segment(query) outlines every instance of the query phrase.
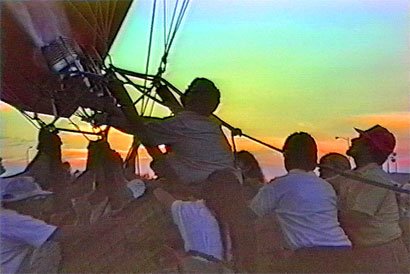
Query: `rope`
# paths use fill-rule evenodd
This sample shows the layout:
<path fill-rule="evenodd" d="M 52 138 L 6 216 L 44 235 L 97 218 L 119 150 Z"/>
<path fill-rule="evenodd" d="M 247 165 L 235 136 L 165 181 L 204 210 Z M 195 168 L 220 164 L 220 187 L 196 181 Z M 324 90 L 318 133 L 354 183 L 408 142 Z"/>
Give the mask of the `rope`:
<path fill-rule="evenodd" d="M 22 113 L 23 117 L 25 117 L 36 129 L 40 129 L 40 127 L 34 123 L 32 118 L 22 110 L 18 108 L 17 109 Z"/>
<path fill-rule="evenodd" d="M 148 74 L 150 61 L 153 34 L 155 18 L 156 4 L 156 0 L 154 0 L 153 4 L 153 8 L 151 20 L 150 33 L 148 46 L 148 50 L 146 63 L 145 74 Z M 146 104 L 144 98 L 142 100 L 141 114 L 144 114 L 146 106 Z M 144 79 L 144 89 L 147 89 L 147 81 L 148 80 Z"/>
<path fill-rule="evenodd" d="M 164 51 L 166 51 L 167 47 L 167 46 L 169 43 L 169 38 L 171 35 L 172 28 L 173 26 L 176 13 L 178 5 L 178 2 L 180 1 L 177 0 L 175 5 L 174 8 L 171 20 L 171 23 L 169 28 L 167 37 L 166 41 L 166 45 Z"/>
<path fill-rule="evenodd" d="M 371 179 L 365 178 L 359 175 L 353 174 L 351 172 L 347 172 L 327 165 L 319 165 L 318 163 L 317 167 L 328 169 L 340 175 L 341 176 L 351 179 L 364 183 L 383 188 L 391 190 L 395 192 L 407 194 L 410 194 L 410 190 L 406 189 L 403 189 L 399 184 L 391 185 L 387 185 Z"/>
<path fill-rule="evenodd" d="M 231 141 L 233 149 L 234 157 L 234 164 L 237 169 L 237 150 L 235 140 L 235 134 L 234 136 L 233 132 L 231 132 Z"/>
<path fill-rule="evenodd" d="M 86 22 L 91 29 L 94 29 L 94 26 L 91 23 L 84 14 L 81 13 L 81 12 L 73 2 L 69 1 L 67 1 L 74 9 L 77 13 L 81 15 L 82 19 Z M 103 41 L 104 37 L 103 38 L 101 33 L 98 32 L 100 31 L 98 27 L 96 28 L 95 28 L 97 31 L 96 30 L 97 37 Z M 91 12 L 91 13 L 95 14 L 92 12 Z M 96 25 L 98 25 L 97 23 Z"/>
<path fill-rule="evenodd" d="M 140 175 L 141 175 L 140 159 L 139 154 L 139 148 L 137 148 L 136 153 L 136 158 L 137 170 L 137 174 Z"/>
<path fill-rule="evenodd" d="M 166 14 L 167 16 L 166 9 L 166 0 L 163 0 L 163 27 L 164 31 L 163 35 L 164 43 L 164 49 L 166 48 L 167 42 L 166 25 L 167 18 Z"/>
<path fill-rule="evenodd" d="M 176 35 L 176 33 L 180 26 L 183 18 L 184 16 L 189 3 L 189 0 L 184 0 L 183 4 L 182 4 L 180 12 L 173 32 L 171 37 L 168 37 L 169 41 L 168 42 L 168 46 L 166 50 L 167 55 L 168 54 L 170 50 L 172 44 Z"/>
<path fill-rule="evenodd" d="M 154 77 L 152 85 L 150 88 L 147 88 L 147 81 L 144 77 L 144 89 L 149 91 L 146 93 L 151 96 L 152 89 L 155 85 L 156 79 L 160 79 L 162 74 L 165 72 L 167 65 L 167 58 L 173 42 L 177 32 L 180 26 L 188 6 L 190 0 L 184 0 L 180 9 L 178 16 L 176 20 L 175 26 L 173 26 L 175 20 L 176 14 L 178 7 L 178 0 L 175 4 L 171 21 L 171 24 L 168 31 L 168 35 L 166 35 L 166 4 L 165 0 L 163 8 L 164 14 L 164 52 L 162 57 L 158 68 L 157 73 Z M 150 35 L 148 52 L 146 68 L 146 74 L 148 74 L 149 68 L 150 53 L 152 46 L 152 35 L 153 33 L 156 2 L 154 2 L 152 19 L 151 22 L 151 28 Z M 142 97 L 137 100 L 141 100 L 142 104 L 141 113 L 144 114 L 148 107 L 149 99 L 145 100 L 145 96 Z M 151 109 L 149 115 L 152 115 L 153 110 L 155 102 L 152 101 Z"/>
<path fill-rule="evenodd" d="M 68 118 L 68 119 L 73 126 L 79 131 L 77 132 L 81 132 L 84 137 L 87 141 L 91 141 L 90 140 L 81 130 L 78 125 L 74 122 L 73 122 L 71 118 Z"/>

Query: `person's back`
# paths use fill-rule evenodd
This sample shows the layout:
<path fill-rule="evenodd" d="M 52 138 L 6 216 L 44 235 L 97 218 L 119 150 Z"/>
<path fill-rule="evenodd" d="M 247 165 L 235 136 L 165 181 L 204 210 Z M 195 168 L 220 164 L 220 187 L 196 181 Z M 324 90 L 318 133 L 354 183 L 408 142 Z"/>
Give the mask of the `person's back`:
<path fill-rule="evenodd" d="M 271 197 L 276 201 L 275 205 L 271 205 L 271 211 L 276 213 L 286 240 L 292 249 L 319 246 L 346 246 L 350 245 L 349 241 L 337 221 L 336 200 L 336 196 L 332 186 L 322 179 L 318 178 L 313 172 L 292 169 L 286 176 L 277 178 L 261 190 L 259 195 L 267 198 Z M 258 210 L 256 206 L 252 209 Z M 262 212 L 262 209 L 258 209 Z"/>
<path fill-rule="evenodd" d="M 398 238 L 401 236 L 401 230 L 399 226 L 399 211 L 395 193 L 384 189 L 356 182 L 353 180 L 345 180 L 341 188 L 341 204 L 342 208 L 341 213 L 345 230 L 356 246 L 371 246 L 385 243 Z M 370 165 L 357 169 L 354 174 L 362 176 L 367 179 L 373 180 L 382 183 L 394 185 L 389 176 L 384 172 L 381 167 L 374 165 Z M 361 216 L 357 216 L 355 212 L 365 213 L 367 217 Z"/>
<path fill-rule="evenodd" d="M 154 194 L 158 201 L 171 210 L 172 218 L 174 222 L 177 226 L 181 237 L 183 241 L 183 246 L 184 252 L 180 255 L 178 251 L 174 251 L 177 255 L 177 262 L 179 271 L 183 273 L 232 273 L 222 262 L 225 256 L 220 225 L 214 215 L 206 205 L 204 200 L 196 200 L 184 201 L 175 199 L 171 194 L 160 188 L 154 189 Z"/>
<path fill-rule="evenodd" d="M 223 260 L 223 251 L 221 243 L 221 238 L 219 230 L 219 226 L 215 218 L 206 206 L 204 200 L 190 201 L 184 201 L 176 200 L 171 207 L 172 216 L 174 221 L 177 225 L 184 241 L 184 247 L 186 252 L 192 252 L 190 251 L 199 252 L 212 256 L 220 260 Z"/>
<path fill-rule="evenodd" d="M 285 167 L 289 174 L 275 179 L 260 189 L 258 193 L 252 200 L 250 206 L 259 217 L 276 213 L 281 229 L 289 249 L 293 250 L 293 257 L 284 260 L 282 265 L 273 259 L 270 271 L 317 272 L 343 271 L 345 267 L 343 263 L 345 254 L 351 247 L 351 243 L 338 222 L 337 216 L 336 195 L 331 185 L 315 175 L 313 171 L 316 167 L 317 149 L 314 139 L 305 132 L 291 134 L 286 140 L 283 149 Z M 278 262 L 281 260 L 276 258 Z"/>
<path fill-rule="evenodd" d="M 233 168 L 233 156 L 228 143 L 219 125 L 210 118 L 192 111 L 184 111 L 160 123 L 148 125 L 149 130 L 155 145 L 164 144 L 171 146 L 171 152 L 166 154 L 167 165 L 175 171 L 178 181 L 185 183 L 198 182 L 204 181 L 213 171 L 220 169 Z M 154 162 L 153 169 L 155 170 L 158 164 Z"/>

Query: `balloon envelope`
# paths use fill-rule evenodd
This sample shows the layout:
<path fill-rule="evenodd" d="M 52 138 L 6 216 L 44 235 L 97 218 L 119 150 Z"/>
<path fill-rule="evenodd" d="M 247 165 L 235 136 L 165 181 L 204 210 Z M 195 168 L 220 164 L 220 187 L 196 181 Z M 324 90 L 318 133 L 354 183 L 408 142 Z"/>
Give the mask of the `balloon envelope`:
<path fill-rule="evenodd" d="M 40 48 L 60 36 L 73 40 L 88 55 L 101 61 L 105 58 L 112 43 L 131 4 L 132 0 L 109 0 L 78 1 L 74 0 L 56 1 L 43 1 L 8 1 L 0 3 L 1 21 L 2 68 L 1 99 L 6 102 L 20 109 L 45 114 L 53 114 L 57 112 L 59 116 L 70 117 L 78 107 L 76 101 L 81 94 L 79 90 L 67 90 L 60 93 L 61 87 L 60 76 L 50 70 Z"/>

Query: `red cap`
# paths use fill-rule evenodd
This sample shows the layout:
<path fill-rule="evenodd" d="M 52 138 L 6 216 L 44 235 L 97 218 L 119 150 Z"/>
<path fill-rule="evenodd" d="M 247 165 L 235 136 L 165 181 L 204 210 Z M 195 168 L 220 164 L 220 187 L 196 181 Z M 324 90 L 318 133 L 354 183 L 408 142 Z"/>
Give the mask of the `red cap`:
<path fill-rule="evenodd" d="M 363 136 L 369 140 L 371 144 L 373 144 L 375 148 L 384 153 L 389 154 L 393 152 L 395 147 L 396 141 L 394 135 L 389 131 L 385 128 L 379 125 L 376 125 L 364 131 L 356 128 L 355 129 L 359 134 Z"/>

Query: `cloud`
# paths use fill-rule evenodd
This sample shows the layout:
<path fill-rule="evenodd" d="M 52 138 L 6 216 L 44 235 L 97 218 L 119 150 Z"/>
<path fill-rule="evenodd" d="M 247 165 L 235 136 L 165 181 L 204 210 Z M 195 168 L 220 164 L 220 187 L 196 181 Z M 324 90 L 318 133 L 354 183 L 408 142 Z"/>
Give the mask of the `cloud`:
<path fill-rule="evenodd" d="M 393 131 L 401 131 L 406 130 L 409 135 L 410 133 L 409 128 L 410 115 L 410 111 L 408 112 L 392 112 L 372 114 L 355 115 L 347 117 L 346 121 L 358 127 L 360 126 L 364 127 L 370 127 L 376 124 L 379 124 Z"/>

